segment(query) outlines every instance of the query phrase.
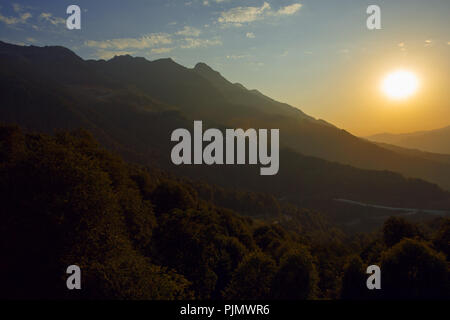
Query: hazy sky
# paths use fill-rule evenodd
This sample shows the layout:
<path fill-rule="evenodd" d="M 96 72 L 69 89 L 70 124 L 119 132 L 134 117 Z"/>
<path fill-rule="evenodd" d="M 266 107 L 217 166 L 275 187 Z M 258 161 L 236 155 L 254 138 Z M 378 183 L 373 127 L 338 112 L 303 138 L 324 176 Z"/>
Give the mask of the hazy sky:
<path fill-rule="evenodd" d="M 109 59 L 115 55 L 126 54 L 145 57 L 151 60 L 170 56 L 180 64 L 190 67 L 201 61 L 207 63 L 233 82 L 239 82 L 251 89 L 255 88 L 269 96 L 297 107 L 312 116 L 324 119 L 357 135 L 365 135 L 382 132 L 404 132 L 436 128 L 450 125 L 450 0 L 247 0 L 134 0 L 22 1 L 12 2 L 0 0 L 0 40 L 21 44 L 46 45 L 65 45 L 84 58 Z M 420 80 L 420 90 L 407 100 L 393 102 L 380 92 L 380 82 L 387 73 L 401 68 L 414 72 Z M 69 4 L 78 4 L 82 10 L 82 29 L 69 31 L 65 27 L 66 9 Z M 380 5 L 382 12 L 382 30 L 369 31 L 366 27 L 366 7 L 371 4 Z"/>

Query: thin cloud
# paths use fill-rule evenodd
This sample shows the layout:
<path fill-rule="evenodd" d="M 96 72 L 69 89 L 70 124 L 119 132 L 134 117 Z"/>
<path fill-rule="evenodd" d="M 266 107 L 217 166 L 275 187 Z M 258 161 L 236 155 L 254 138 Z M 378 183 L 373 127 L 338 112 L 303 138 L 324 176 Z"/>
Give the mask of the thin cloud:
<path fill-rule="evenodd" d="M 213 2 L 218 3 L 218 4 L 232 1 L 230 0 L 211 0 L 211 2 L 209 0 L 204 0 L 203 3 L 204 6 L 209 6 L 212 1 Z"/>
<path fill-rule="evenodd" d="M 292 15 L 299 11 L 301 9 L 302 5 L 303 4 L 297 3 L 290 5 L 281 8 L 277 11 L 277 15 Z"/>
<path fill-rule="evenodd" d="M 171 44 L 173 40 L 171 39 L 170 35 L 161 33 L 159 34 L 151 34 L 138 38 L 120 38 L 108 40 L 99 41 L 91 40 L 85 41 L 85 45 L 89 47 L 96 47 L 102 49 L 114 49 L 118 50 L 135 49 L 145 49 L 154 47 L 160 45 L 164 45 Z"/>
<path fill-rule="evenodd" d="M 65 24 L 66 22 L 67 21 L 63 18 L 53 16 L 51 13 L 42 12 L 39 18 L 52 24 L 52 25 Z"/>
<path fill-rule="evenodd" d="M 235 60 L 249 58 L 253 56 L 246 54 L 244 55 L 227 55 L 226 58 L 231 60 Z"/>
<path fill-rule="evenodd" d="M 26 11 L 29 11 L 35 9 L 31 6 L 18 4 L 19 3 L 12 3 L 12 7 L 14 12 L 19 13 Z"/>
<path fill-rule="evenodd" d="M 237 7 L 221 13 L 221 15 L 218 19 L 218 22 L 224 24 L 231 24 L 239 26 L 245 23 L 249 23 L 263 18 L 265 12 L 270 10 L 270 4 L 265 1 L 261 7 Z"/>
<path fill-rule="evenodd" d="M 137 38 L 120 38 L 105 40 L 88 40 L 84 42 L 85 47 L 96 48 L 97 50 L 97 56 L 103 59 L 107 59 L 119 54 L 144 53 L 142 50 L 149 49 L 151 54 L 162 54 L 170 52 L 178 48 L 184 49 L 201 48 L 222 45 L 222 41 L 218 38 L 210 39 L 202 39 L 197 37 L 200 35 L 200 30 L 190 27 L 185 27 L 184 29 L 173 34 L 161 33 L 156 33 L 150 34 Z"/>
<path fill-rule="evenodd" d="M 153 48 L 152 50 L 151 48 L 151 53 L 158 54 L 162 54 L 171 52 L 174 49 L 172 48 Z"/>
<path fill-rule="evenodd" d="M 21 13 L 17 16 L 5 16 L 0 13 L 0 22 L 2 22 L 10 26 L 20 24 L 24 24 L 28 22 L 26 21 L 32 17 L 32 14 L 28 12 L 23 12 L 25 13 Z"/>
<path fill-rule="evenodd" d="M 187 26 L 185 26 L 184 29 L 177 32 L 176 35 L 179 35 L 191 37 L 196 37 L 200 36 L 201 32 L 202 31 L 198 29 L 193 27 Z"/>
<path fill-rule="evenodd" d="M 189 49 L 193 48 L 206 47 L 222 45 L 222 41 L 218 39 L 211 39 L 213 40 L 208 39 L 188 38 L 183 39 L 184 43 L 180 47 L 184 49 Z"/>
<path fill-rule="evenodd" d="M 23 6 L 19 4 L 15 3 L 12 4 L 12 5 L 14 12 L 18 13 L 19 12 L 23 11 Z"/>
<path fill-rule="evenodd" d="M 298 12 L 302 8 L 302 4 L 296 3 L 286 6 L 282 7 L 277 10 L 272 10 L 271 6 L 268 2 L 264 2 L 262 6 L 258 7 L 237 7 L 221 13 L 217 21 L 223 25 L 231 25 L 239 27 L 240 26 L 251 23 L 255 21 L 262 20 L 268 17 L 273 16 L 281 16 L 292 15 Z"/>

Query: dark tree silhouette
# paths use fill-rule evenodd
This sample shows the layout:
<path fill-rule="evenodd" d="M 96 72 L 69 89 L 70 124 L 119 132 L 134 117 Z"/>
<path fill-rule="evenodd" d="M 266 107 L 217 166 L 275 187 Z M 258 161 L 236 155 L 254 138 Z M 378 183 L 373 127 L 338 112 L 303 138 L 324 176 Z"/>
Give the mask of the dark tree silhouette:
<path fill-rule="evenodd" d="M 342 279 L 341 292 L 341 298 L 354 300 L 363 299 L 367 297 L 367 291 L 366 282 L 367 276 L 365 272 L 363 262 L 359 256 L 350 256 L 348 261 L 344 267 L 344 271 Z"/>
<path fill-rule="evenodd" d="M 385 221 L 383 228 L 383 237 L 385 244 L 389 247 L 391 247 L 400 241 L 404 238 L 413 238 L 419 235 L 419 231 L 418 231 L 417 227 L 407 222 L 405 219 L 397 217 L 391 217 Z"/>
<path fill-rule="evenodd" d="M 430 248 L 427 243 L 410 239 L 404 239 L 383 253 L 381 264 L 383 297 L 391 299 L 430 299 L 442 297 L 449 298 L 449 272 L 445 258 L 442 253 L 438 253 Z"/>
<path fill-rule="evenodd" d="M 281 260 L 279 269 L 273 280 L 273 297 L 277 299 L 284 299 L 293 300 L 314 298 L 317 290 L 317 283 L 318 277 L 313 263 L 313 259 L 307 248 L 300 247 L 285 254 Z"/>
<path fill-rule="evenodd" d="M 255 300 L 262 299 L 266 299 L 270 298 L 271 288 L 272 281 L 276 271 L 276 264 L 270 257 L 261 252 L 256 252 L 246 256 L 234 273 L 231 281 L 224 294 L 227 299 Z"/>

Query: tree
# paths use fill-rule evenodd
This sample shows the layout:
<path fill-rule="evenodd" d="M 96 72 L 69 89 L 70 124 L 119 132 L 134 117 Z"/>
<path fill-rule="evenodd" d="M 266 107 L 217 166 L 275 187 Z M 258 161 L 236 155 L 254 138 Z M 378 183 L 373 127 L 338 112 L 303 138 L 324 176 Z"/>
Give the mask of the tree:
<path fill-rule="evenodd" d="M 300 247 L 287 253 L 283 256 L 280 263 L 280 267 L 274 278 L 272 287 L 273 297 L 277 299 L 282 299 L 293 300 L 313 298 L 316 292 L 318 279 L 318 276 L 313 263 L 313 258 L 307 249 L 303 247 Z"/>
<path fill-rule="evenodd" d="M 391 299 L 431 299 L 436 298 L 449 297 L 449 272 L 444 255 L 433 250 L 429 247 L 427 243 L 410 239 L 404 239 L 382 254 L 381 269 L 382 273 L 381 284 L 383 291 L 383 297 Z"/>
<path fill-rule="evenodd" d="M 196 199 L 191 192 L 181 185 L 175 182 L 171 181 L 165 181 L 156 187 L 153 193 L 152 201 L 155 206 L 155 210 L 157 214 L 167 213 L 174 209 L 178 209 L 185 210 L 191 208 L 195 208 Z"/>
<path fill-rule="evenodd" d="M 231 282 L 224 291 L 224 297 L 227 299 L 252 300 L 270 299 L 271 287 L 272 281 L 276 271 L 276 264 L 269 256 L 259 251 L 252 253 L 245 257 L 233 274 Z"/>
<path fill-rule="evenodd" d="M 348 260 L 344 267 L 343 278 L 342 276 L 341 295 L 341 299 L 361 299 L 365 298 L 367 292 L 366 281 L 367 276 L 364 269 L 363 263 L 360 257 L 356 255 L 352 255 Z"/>
<path fill-rule="evenodd" d="M 446 256 L 448 261 L 450 258 L 450 219 L 446 219 L 441 225 L 435 237 L 433 242 L 436 249 L 443 252 Z"/>
<path fill-rule="evenodd" d="M 385 244 L 389 247 L 391 247 L 400 241 L 404 238 L 413 238 L 419 235 L 418 229 L 413 225 L 407 222 L 405 219 L 397 217 L 391 217 L 385 221 L 383 228 L 383 237 Z"/>
<path fill-rule="evenodd" d="M 277 260 L 288 250 L 284 245 L 287 241 L 287 237 L 286 232 L 283 228 L 277 225 L 268 225 L 257 228 L 254 232 L 254 238 L 256 243 L 262 251 Z"/>
<path fill-rule="evenodd" d="M 0 262 L 0 297 L 15 298 L 91 298 L 114 299 L 176 299 L 190 298 L 189 283 L 184 276 L 154 264 L 139 249 L 148 246 L 154 225 L 154 217 L 149 203 L 142 200 L 137 186 L 129 176 L 129 168 L 124 162 L 102 150 L 90 136 L 82 133 L 62 133 L 54 137 L 43 135 L 25 135 L 19 130 L 0 128 L 0 201 L 2 205 L 0 212 Z M 68 291 L 65 286 L 66 268 L 73 263 L 82 269 L 82 290 Z"/>

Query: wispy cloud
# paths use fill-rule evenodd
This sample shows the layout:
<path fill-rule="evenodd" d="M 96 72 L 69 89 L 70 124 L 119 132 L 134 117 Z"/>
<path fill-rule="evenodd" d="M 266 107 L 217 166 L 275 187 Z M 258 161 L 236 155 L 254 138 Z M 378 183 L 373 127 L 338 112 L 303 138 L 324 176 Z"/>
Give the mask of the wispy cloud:
<path fill-rule="evenodd" d="M 203 47 L 208 47 L 222 45 L 222 41 L 219 39 L 206 39 L 190 38 L 186 38 L 182 41 L 185 43 L 180 46 L 180 47 L 184 49 L 196 48 Z"/>
<path fill-rule="evenodd" d="M 14 12 L 18 13 L 24 10 L 24 7 L 21 5 L 17 3 L 13 3 L 12 5 Z"/>
<path fill-rule="evenodd" d="M 10 26 L 20 24 L 25 24 L 29 18 L 30 19 L 33 15 L 29 12 L 22 12 L 22 7 L 20 7 L 16 4 L 13 4 L 13 8 L 16 13 L 19 15 L 15 16 L 4 16 L 4 15 L 0 13 L 0 22 L 2 22 Z"/>
<path fill-rule="evenodd" d="M 65 24 L 66 22 L 67 21 L 63 18 L 53 16 L 51 13 L 49 13 L 44 12 L 40 14 L 39 18 L 52 24 L 52 25 Z"/>
<path fill-rule="evenodd" d="M 202 2 L 204 6 L 209 6 L 211 2 L 217 3 L 221 4 L 220 3 L 230 2 L 232 0 L 203 0 L 203 2 Z"/>
<path fill-rule="evenodd" d="M 66 21 L 65 18 L 56 16 L 49 12 L 44 12 L 38 11 L 38 8 L 32 6 L 15 3 L 11 4 L 12 9 L 15 14 L 10 16 L 5 16 L 0 11 L 0 23 L 4 23 L 9 27 L 22 30 L 21 26 L 27 26 L 31 28 L 35 31 L 42 31 L 55 32 L 56 28 L 61 25 L 65 25 Z"/>
<path fill-rule="evenodd" d="M 201 32 L 202 31 L 198 29 L 193 27 L 187 26 L 185 26 L 184 29 L 177 32 L 176 35 L 188 36 L 192 37 L 196 37 L 200 36 Z"/>
<path fill-rule="evenodd" d="M 162 54 L 171 52 L 174 49 L 172 48 L 153 48 L 152 50 L 151 48 L 151 53 L 158 54 Z"/>
<path fill-rule="evenodd" d="M 235 60 L 248 58 L 252 57 L 251 55 L 247 54 L 243 55 L 227 55 L 226 58 L 231 60 Z"/>
<path fill-rule="evenodd" d="M 302 7 L 302 4 L 296 3 L 282 7 L 277 10 L 273 10 L 271 6 L 268 2 L 264 2 L 260 7 L 253 6 L 243 7 L 236 7 L 220 13 L 220 16 L 217 21 L 224 25 L 242 26 L 244 24 L 248 24 L 255 21 L 262 20 L 268 17 L 272 16 L 281 16 L 292 15 L 299 11 Z"/>
<path fill-rule="evenodd" d="M 249 23 L 263 18 L 265 12 L 270 10 L 271 8 L 270 4 L 265 1 L 261 7 L 237 7 L 221 13 L 221 15 L 218 19 L 218 22 L 224 24 L 231 24 L 239 26 L 245 23 Z"/>
<path fill-rule="evenodd" d="M 294 14 L 300 10 L 303 4 L 297 3 L 294 4 L 290 5 L 280 8 L 277 12 L 278 15 L 290 15 Z"/>
<path fill-rule="evenodd" d="M 85 45 L 89 47 L 94 47 L 102 49 L 113 49 L 117 50 L 136 49 L 145 49 L 154 47 L 160 45 L 164 45 L 171 44 L 173 40 L 169 34 L 160 33 L 156 34 L 155 33 L 137 38 L 119 38 L 108 40 L 99 41 L 91 40 L 85 41 Z"/>
<path fill-rule="evenodd" d="M 106 59 L 116 55 L 137 53 L 146 55 L 145 54 L 149 52 L 152 54 L 161 54 L 168 53 L 176 49 L 186 49 L 208 47 L 222 45 L 222 41 L 218 38 L 208 39 L 199 38 L 201 31 L 198 29 L 191 27 L 185 27 L 181 30 L 172 34 L 166 33 L 154 33 L 136 38 L 120 38 L 105 40 L 88 40 L 84 42 L 84 46 L 96 49 L 96 54 L 98 58 Z M 151 51 L 143 51 L 147 49 Z"/>
<path fill-rule="evenodd" d="M 400 49 L 401 51 L 405 52 L 407 51 L 406 44 L 403 42 L 398 43 L 397 45 Z"/>

